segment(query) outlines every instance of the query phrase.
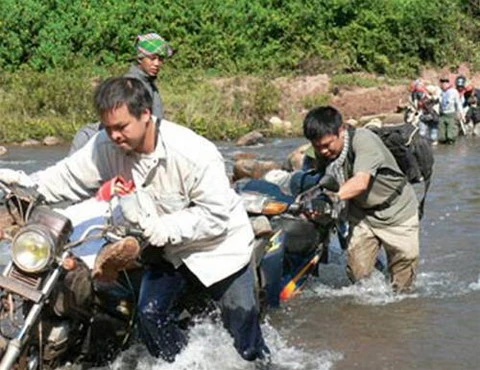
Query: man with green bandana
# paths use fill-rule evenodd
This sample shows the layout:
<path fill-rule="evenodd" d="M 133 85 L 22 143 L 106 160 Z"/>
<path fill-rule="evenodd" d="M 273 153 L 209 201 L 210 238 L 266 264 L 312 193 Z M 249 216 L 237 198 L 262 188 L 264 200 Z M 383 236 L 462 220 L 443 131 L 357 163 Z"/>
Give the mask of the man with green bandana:
<path fill-rule="evenodd" d="M 135 43 L 135 50 L 137 54 L 136 64 L 132 65 L 124 77 L 132 77 L 141 81 L 152 97 L 153 101 L 152 112 L 153 116 L 162 119 L 164 115 L 163 105 L 159 91 L 155 83 L 158 74 L 165 60 L 173 55 L 174 51 L 167 41 L 155 33 L 144 34 L 137 36 Z M 72 142 L 69 153 L 71 155 L 86 144 L 99 130 L 103 128 L 100 122 L 88 124 L 79 129 Z"/>

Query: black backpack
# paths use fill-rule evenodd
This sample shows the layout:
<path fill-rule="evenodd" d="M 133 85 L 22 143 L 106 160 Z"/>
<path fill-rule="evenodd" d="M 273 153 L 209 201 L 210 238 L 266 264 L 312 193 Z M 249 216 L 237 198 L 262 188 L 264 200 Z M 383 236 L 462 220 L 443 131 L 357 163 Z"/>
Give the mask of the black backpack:
<path fill-rule="evenodd" d="M 419 134 L 419 128 L 409 123 L 384 126 L 380 127 L 368 127 L 380 137 L 387 148 L 391 151 L 399 166 L 408 181 L 413 184 L 423 182 L 424 184 L 424 193 L 419 205 L 419 217 L 422 218 L 426 196 L 429 188 L 433 172 L 434 158 L 433 151 L 430 142 Z"/>

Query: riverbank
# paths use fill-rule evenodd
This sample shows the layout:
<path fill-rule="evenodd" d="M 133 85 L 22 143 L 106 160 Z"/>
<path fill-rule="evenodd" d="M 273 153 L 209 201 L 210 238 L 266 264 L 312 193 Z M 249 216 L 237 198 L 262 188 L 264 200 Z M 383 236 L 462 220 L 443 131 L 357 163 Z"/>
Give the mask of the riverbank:
<path fill-rule="evenodd" d="M 233 141 L 251 131 L 257 130 L 267 137 L 297 137 L 302 135 L 301 124 L 308 110 L 318 105 L 329 104 L 335 106 L 342 112 L 345 121 L 350 119 L 361 120 L 364 116 L 390 115 L 406 104 L 408 95 L 407 87 L 412 78 L 391 78 L 366 73 L 338 74 L 329 75 L 325 74 L 276 77 L 243 75 L 226 77 L 210 76 L 200 71 L 178 72 L 166 67 L 159 79 L 159 87 L 164 101 L 166 118 L 189 127 L 212 140 Z M 112 70 L 94 71 L 90 69 L 62 75 L 51 73 L 18 72 L 1 75 L 2 88 L 0 92 L 0 114 L 2 118 L 0 129 L 0 143 L 25 143 L 44 142 L 46 137 L 56 137 L 59 142 L 69 142 L 79 127 L 97 119 L 91 103 L 94 87 L 105 77 L 121 73 L 128 65 Z M 435 83 L 439 75 L 448 72 L 444 70 L 425 70 L 420 77 Z M 463 73 L 476 84 L 480 79 L 470 74 L 467 66 L 462 66 L 451 74 L 453 79 L 456 74 Z"/>

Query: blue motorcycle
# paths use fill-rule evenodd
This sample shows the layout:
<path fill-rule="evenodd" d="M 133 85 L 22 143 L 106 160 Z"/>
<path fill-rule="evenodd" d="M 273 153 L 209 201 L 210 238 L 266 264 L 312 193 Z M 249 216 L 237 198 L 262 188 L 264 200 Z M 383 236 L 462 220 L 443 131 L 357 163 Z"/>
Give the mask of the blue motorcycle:
<path fill-rule="evenodd" d="M 263 180 L 253 179 L 241 180 L 234 185 L 242 198 L 250 218 L 255 234 L 254 256 L 257 269 L 259 299 L 261 309 L 279 307 L 281 302 L 289 300 L 300 292 L 311 275 L 316 273 L 319 263 L 326 263 L 328 259 L 328 246 L 336 224 L 337 212 L 328 192 L 337 192 L 339 188 L 338 182 L 332 176 L 324 176 L 318 183 L 295 196 L 284 194 L 278 185 Z"/>

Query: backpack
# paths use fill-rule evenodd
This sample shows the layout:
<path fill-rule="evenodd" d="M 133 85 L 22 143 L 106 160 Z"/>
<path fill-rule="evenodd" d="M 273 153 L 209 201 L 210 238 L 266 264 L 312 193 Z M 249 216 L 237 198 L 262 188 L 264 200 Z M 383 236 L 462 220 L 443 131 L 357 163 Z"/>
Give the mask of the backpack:
<path fill-rule="evenodd" d="M 376 133 L 391 152 L 396 160 L 397 164 L 405 175 L 407 181 L 413 184 L 423 182 L 424 184 L 424 193 L 419 204 L 419 217 L 422 218 L 426 196 L 429 188 L 433 171 L 434 157 L 432 148 L 430 142 L 419 134 L 419 128 L 409 123 L 403 123 L 403 124 L 378 127 L 369 127 L 369 129 Z"/>

